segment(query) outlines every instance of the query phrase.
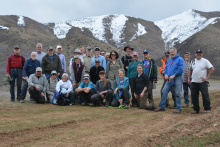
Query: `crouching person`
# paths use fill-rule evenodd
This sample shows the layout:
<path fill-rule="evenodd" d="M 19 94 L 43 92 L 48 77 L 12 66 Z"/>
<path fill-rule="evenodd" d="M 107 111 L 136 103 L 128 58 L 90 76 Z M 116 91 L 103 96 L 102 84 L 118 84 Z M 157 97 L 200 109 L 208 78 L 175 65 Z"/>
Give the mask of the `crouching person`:
<path fill-rule="evenodd" d="M 118 107 L 118 106 L 123 104 L 123 100 L 125 102 L 126 106 L 125 108 L 128 109 L 130 108 L 130 98 L 131 96 L 129 92 L 129 80 L 126 76 L 125 78 L 125 71 L 123 69 L 119 69 L 118 72 L 119 77 L 114 80 L 113 88 L 114 94 L 114 98 L 111 104 L 114 107 Z"/>
<path fill-rule="evenodd" d="M 112 102 L 113 92 L 111 87 L 111 83 L 106 77 L 105 71 L 103 70 L 99 72 L 99 76 L 100 80 L 96 82 L 96 89 L 97 93 L 93 95 L 92 94 L 90 106 L 96 106 L 94 105 L 102 106 L 103 104 L 103 99 L 105 102 L 107 107 L 110 106 L 111 102 Z"/>
<path fill-rule="evenodd" d="M 56 86 L 58 82 L 57 75 L 57 73 L 54 69 L 51 73 L 51 76 L 49 80 L 48 79 L 47 91 L 46 92 L 47 102 L 50 102 L 52 100 L 54 93 L 55 95 L 56 90 Z"/>
<path fill-rule="evenodd" d="M 65 105 L 69 105 L 71 100 L 72 100 L 73 95 L 72 92 L 73 88 L 70 80 L 68 80 L 68 74 L 64 73 L 62 76 L 62 80 L 59 81 L 56 86 L 56 91 L 54 95 L 52 100 L 51 101 L 52 104 L 57 104 L 62 106 Z"/>
<path fill-rule="evenodd" d="M 84 75 L 84 80 L 79 86 L 77 89 L 77 92 L 82 100 L 82 101 L 81 105 L 84 106 L 86 106 L 88 102 L 91 102 L 91 96 L 96 93 L 96 90 L 94 85 L 90 80 L 90 76 L 87 74 Z"/>
<path fill-rule="evenodd" d="M 148 99 L 147 93 L 148 92 L 146 92 L 149 85 L 149 80 L 148 76 L 144 73 L 143 72 L 143 66 L 142 64 L 138 64 L 137 69 L 137 75 L 134 80 L 134 96 L 136 100 L 137 98 L 138 105 L 140 109 L 144 109 L 147 102 L 147 97 Z"/>
<path fill-rule="evenodd" d="M 42 69 L 41 67 L 37 67 L 35 73 L 30 75 L 28 82 L 29 87 L 29 91 L 30 95 L 33 99 L 33 103 L 36 104 L 34 103 L 39 103 L 41 104 L 45 103 L 45 97 L 47 85 L 47 81 L 46 76 L 42 74 Z"/>

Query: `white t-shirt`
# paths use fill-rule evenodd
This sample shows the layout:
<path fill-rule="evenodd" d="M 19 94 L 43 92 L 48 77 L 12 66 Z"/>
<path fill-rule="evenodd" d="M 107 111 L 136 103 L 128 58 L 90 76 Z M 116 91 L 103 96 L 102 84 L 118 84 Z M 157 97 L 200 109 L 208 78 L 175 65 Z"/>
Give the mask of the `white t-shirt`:
<path fill-rule="evenodd" d="M 208 70 L 214 66 L 206 59 L 204 58 L 200 58 L 202 59 L 197 60 L 199 59 L 192 60 L 191 63 L 190 69 L 192 69 L 192 81 L 190 82 L 201 83 L 202 83 L 202 79 L 200 78 L 205 78 L 207 75 L 207 70 Z"/>

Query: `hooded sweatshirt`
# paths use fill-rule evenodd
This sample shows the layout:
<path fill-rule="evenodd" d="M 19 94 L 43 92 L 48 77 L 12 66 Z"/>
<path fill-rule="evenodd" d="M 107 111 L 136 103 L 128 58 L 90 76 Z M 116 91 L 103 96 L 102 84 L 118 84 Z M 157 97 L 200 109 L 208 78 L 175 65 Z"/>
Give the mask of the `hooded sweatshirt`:
<path fill-rule="evenodd" d="M 172 57 L 167 61 L 166 66 L 164 71 L 164 75 L 167 75 L 169 77 L 173 75 L 175 75 L 175 77 L 180 76 L 182 76 L 184 69 L 184 65 L 185 65 L 184 61 L 182 57 L 181 58 L 178 52 L 177 55 L 174 57 Z"/>

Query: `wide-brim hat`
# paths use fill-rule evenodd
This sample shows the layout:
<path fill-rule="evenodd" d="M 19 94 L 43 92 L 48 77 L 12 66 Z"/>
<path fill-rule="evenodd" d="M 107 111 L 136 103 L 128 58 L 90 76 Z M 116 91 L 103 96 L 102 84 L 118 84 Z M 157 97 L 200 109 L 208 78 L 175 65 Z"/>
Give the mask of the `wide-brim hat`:
<path fill-rule="evenodd" d="M 130 47 L 130 45 L 128 45 L 124 47 L 124 51 L 126 51 L 127 48 L 130 48 L 133 52 L 134 48 Z"/>

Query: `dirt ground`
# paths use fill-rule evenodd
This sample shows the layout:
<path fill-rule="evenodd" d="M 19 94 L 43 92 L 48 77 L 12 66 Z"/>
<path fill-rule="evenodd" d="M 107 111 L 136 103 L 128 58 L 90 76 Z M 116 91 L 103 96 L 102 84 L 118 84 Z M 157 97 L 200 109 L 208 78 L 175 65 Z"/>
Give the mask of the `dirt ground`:
<path fill-rule="evenodd" d="M 220 81 L 211 80 L 210 95 L 212 106 L 212 113 L 205 113 L 202 106 L 202 100 L 200 104 L 202 113 L 194 115 L 189 113 L 192 111 L 191 105 L 189 108 L 184 108 L 181 114 L 173 114 L 171 109 L 168 109 L 164 112 L 153 112 L 136 108 L 132 108 L 127 110 L 102 107 L 85 107 L 77 105 L 61 107 L 48 104 L 38 105 L 40 104 L 33 104 L 26 100 L 24 104 L 9 102 L 9 95 L 7 90 L 7 86 L 1 88 L 0 109 L 0 146 L 73 146 L 156 146 L 208 146 L 220 146 Z M 160 97 L 160 89 L 161 83 L 159 82 L 155 91 L 154 89 L 155 101 L 158 107 Z"/>

